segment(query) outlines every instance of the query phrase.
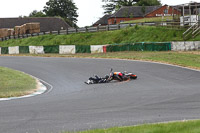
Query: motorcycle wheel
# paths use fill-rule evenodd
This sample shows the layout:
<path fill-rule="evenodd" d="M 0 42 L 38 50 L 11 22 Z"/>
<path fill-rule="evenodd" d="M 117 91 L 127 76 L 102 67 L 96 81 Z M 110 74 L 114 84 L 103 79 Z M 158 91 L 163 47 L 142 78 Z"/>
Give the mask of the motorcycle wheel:
<path fill-rule="evenodd" d="M 133 79 L 137 79 L 137 76 L 135 75 L 130 75 L 130 78 Z"/>

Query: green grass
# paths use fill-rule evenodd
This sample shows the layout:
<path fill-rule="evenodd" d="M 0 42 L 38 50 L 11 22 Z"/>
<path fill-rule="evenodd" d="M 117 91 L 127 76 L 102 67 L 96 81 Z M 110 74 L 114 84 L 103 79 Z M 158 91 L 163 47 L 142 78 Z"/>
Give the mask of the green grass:
<path fill-rule="evenodd" d="M 92 57 L 105 58 L 117 58 L 122 59 L 139 60 L 143 60 L 159 62 L 167 63 L 182 66 L 187 67 L 200 69 L 200 52 L 198 51 L 192 53 L 190 52 L 171 52 L 173 51 L 167 52 L 140 52 L 133 51 L 129 52 L 118 52 L 102 54 L 95 54 L 91 55 Z"/>
<path fill-rule="evenodd" d="M 182 34 L 185 30 L 168 29 L 164 27 L 143 26 L 133 26 L 135 27 L 126 28 L 122 30 L 110 31 L 91 33 L 82 33 L 66 35 L 46 35 L 34 37 L 32 37 L 24 39 L 14 39 L 6 41 L 0 42 L 0 46 L 2 47 L 15 46 L 31 46 L 29 45 L 36 46 L 57 45 L 101 45 L 106 44 L 121 43 L 142 42 L 154 42 L 183 41 Z M 199 36 L 194 39 L 191 40 L 200 40 L 200 36 Z"/>
<path fill-rule="evenodd" d="M 165 63 L 177 65 L 185 67 L 193 68 L 198 69 L 200 70 L 200 51 L 179 52 L 168 51 L 166 52 L 149 52 L 145 51 L 141 52 L 135 51 L 125 51 L 123 52 L 113 52 L 94 54 L 84 54 L 66 55 L 53 54 L 35 55 L 37 54 L 29 55 L 30 54 L 22 55 L 18 55 L 21 56 L 34 56 L 53 57 L 71 57 L 90 58 L 104 58 L 121 59 L 138 60 L 151 61 Z"/>
<path fill-rule="evenodd" d="M 179 122 L 175 122 L 163 124 L 149 124 L 137 126 L 123 127 L 117 127 L 105 129 L 98 129 L 85 131 L 77 132 L 75 133 L 200 133 L 200 120 L 195 120 L 197 121 L 191 121 Z M 69 132 L 64 132 L 67 133 L 71 133 Z"/>
<path fill-rule="evenodd" d="M 21 72 L 9 69 L 8 68 L 0 67 L 0 98 L 16 97 L 26 95 L 31 93 L 35 91 L 36 89 L 36 80 L 28 75 Z"/>
<path fill-rule="evenodd" d="M 164 18 L 160 17 L 146 18 L 136 20 L 126 21 L 122 23 L 138 23 L 151 22 L 163 22 L 171 20 L 173 20 L 173 17 L 171 16 L 165 16 L 167 17 L 162 17 Z"/>

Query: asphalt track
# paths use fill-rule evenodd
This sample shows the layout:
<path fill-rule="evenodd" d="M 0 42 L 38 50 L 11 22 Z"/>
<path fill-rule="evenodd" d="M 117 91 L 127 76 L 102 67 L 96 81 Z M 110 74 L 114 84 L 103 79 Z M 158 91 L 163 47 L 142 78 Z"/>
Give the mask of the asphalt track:
<path fill-rule="evenodd" d="M 25 57 L 0 57 L 0 66 L 8 67 L 25 72 L 43 80 L 44 80 L 53 86 L 53 89 L 43 94 L 28 98 L 0 102 L 0 133 L 57 133 L 63 131 L 74 131 L 117 126 L 126 126 L 147 123 L 191 119 L 200 119 L 200 72 L 172 66 L 145 62 L 119 60 L 99 59 L 60 58 Z M 109 72 L 110 68 L 112 68 L 116 71 L 122 71 L 124 70 L 133 72 L 138 75 L 138 79 L 133 81 L 93 85 L 87 85 L 83 83 L 85 81 L 94 74 L 103 75 Z"/>

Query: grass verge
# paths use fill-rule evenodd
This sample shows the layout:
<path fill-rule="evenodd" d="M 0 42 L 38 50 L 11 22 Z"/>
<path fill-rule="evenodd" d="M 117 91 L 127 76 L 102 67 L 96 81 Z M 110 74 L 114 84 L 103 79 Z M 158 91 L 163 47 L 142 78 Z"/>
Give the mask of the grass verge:
<path fill-rule="evenodd" d="M 82 54 L 66 55 L 52 54 L 48 54 L 38 55 L 40 54 L 34 55 L 27 54 L 19 55 L 17 56 L 34 56 L 53 57 L 72 57 L 89 58 L 103 58 L 120 59 L 139 60 L 147 61 L 151 61 L 164 63 L 182 66 L 191 68 L 198 69 L 200 70 L 200 51 L 196 51 L 180 52 L 166 51 L 168 52 L 149 52 L 145 51 L 141 52 L 135 51 L 127 51 L 123 52 L 113 52 L 97 54 L 85 54 L 87 53 Z M 15 54 L 14 56 L 16 56 Z"/>
<path fill-rule="evenodd" d="M 21 72 L 9 69 L 8 68 L 0 67 L 0 98 L 16 97 L 26 95 L 31 93 L 35 91 L 36 89 L 36 80 L 28 75 Z"/>
<path fill-rule="evenodd" d="M 197 121 L 192 121 L 176 122 L 157 124 L 149 124 L 137 126 L 123 127 L 117 127 L 106 129 L 98 129 L 86 131 L 76 132 L 77 133 L 199 133 L 200 131 L 200 120 L 195 120 Z M 64 132 L 67 133 L 71 133 L 69 132 Z"/>
<path fill-rule="evenodd" d="M 182 29 L 178 30 L 174 29 L 168 29 L 164 27 L 144 26 L 135 26 L 133 27 L 125 28 L 121 30 L 90 33 L 81 33 L 66 35 L 44 35 L 35 37 L 31 37 L 23 39 L 13 39 L 1 42 L 0 40 L 0 47 L 19 46 L 38 46 L 57 45 L 101 45 L 105 44 L 124 43 L 145 42 L 164 42 L 179 41 L 183 41 L 182 34 L 185 31 Z M 200 40 L 200 35 L 195 38 L 190 40 Z"/>

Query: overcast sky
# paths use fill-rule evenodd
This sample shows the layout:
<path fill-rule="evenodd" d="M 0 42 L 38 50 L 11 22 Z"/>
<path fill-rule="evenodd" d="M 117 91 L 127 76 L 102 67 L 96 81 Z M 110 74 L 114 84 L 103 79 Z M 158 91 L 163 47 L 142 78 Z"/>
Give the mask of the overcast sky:
<path fill-rule="evenodd" d="M 0 18 L 6 18 L 23 16 L 27 16 L 34 10 L 43 10 L 43 8 L 48 0 L 0 0 Z M 79 13 L 78 21 L 77 23 L 79 27 L 88 26 L 89 26 L 96 22 L 99 18 L 103 16 L 103 11 L 102 6 L 104 3 L 100 2 L 103 0 L 74 0 L 75 3 L 78 8 L 78 15 Z M 163 4 L 174 5 L 186 3 L 188 3 L 192 0 L 161 0 L 162 5 Z M 193 1 L 200 2 L 200 0 L 195 0 Z"/>

